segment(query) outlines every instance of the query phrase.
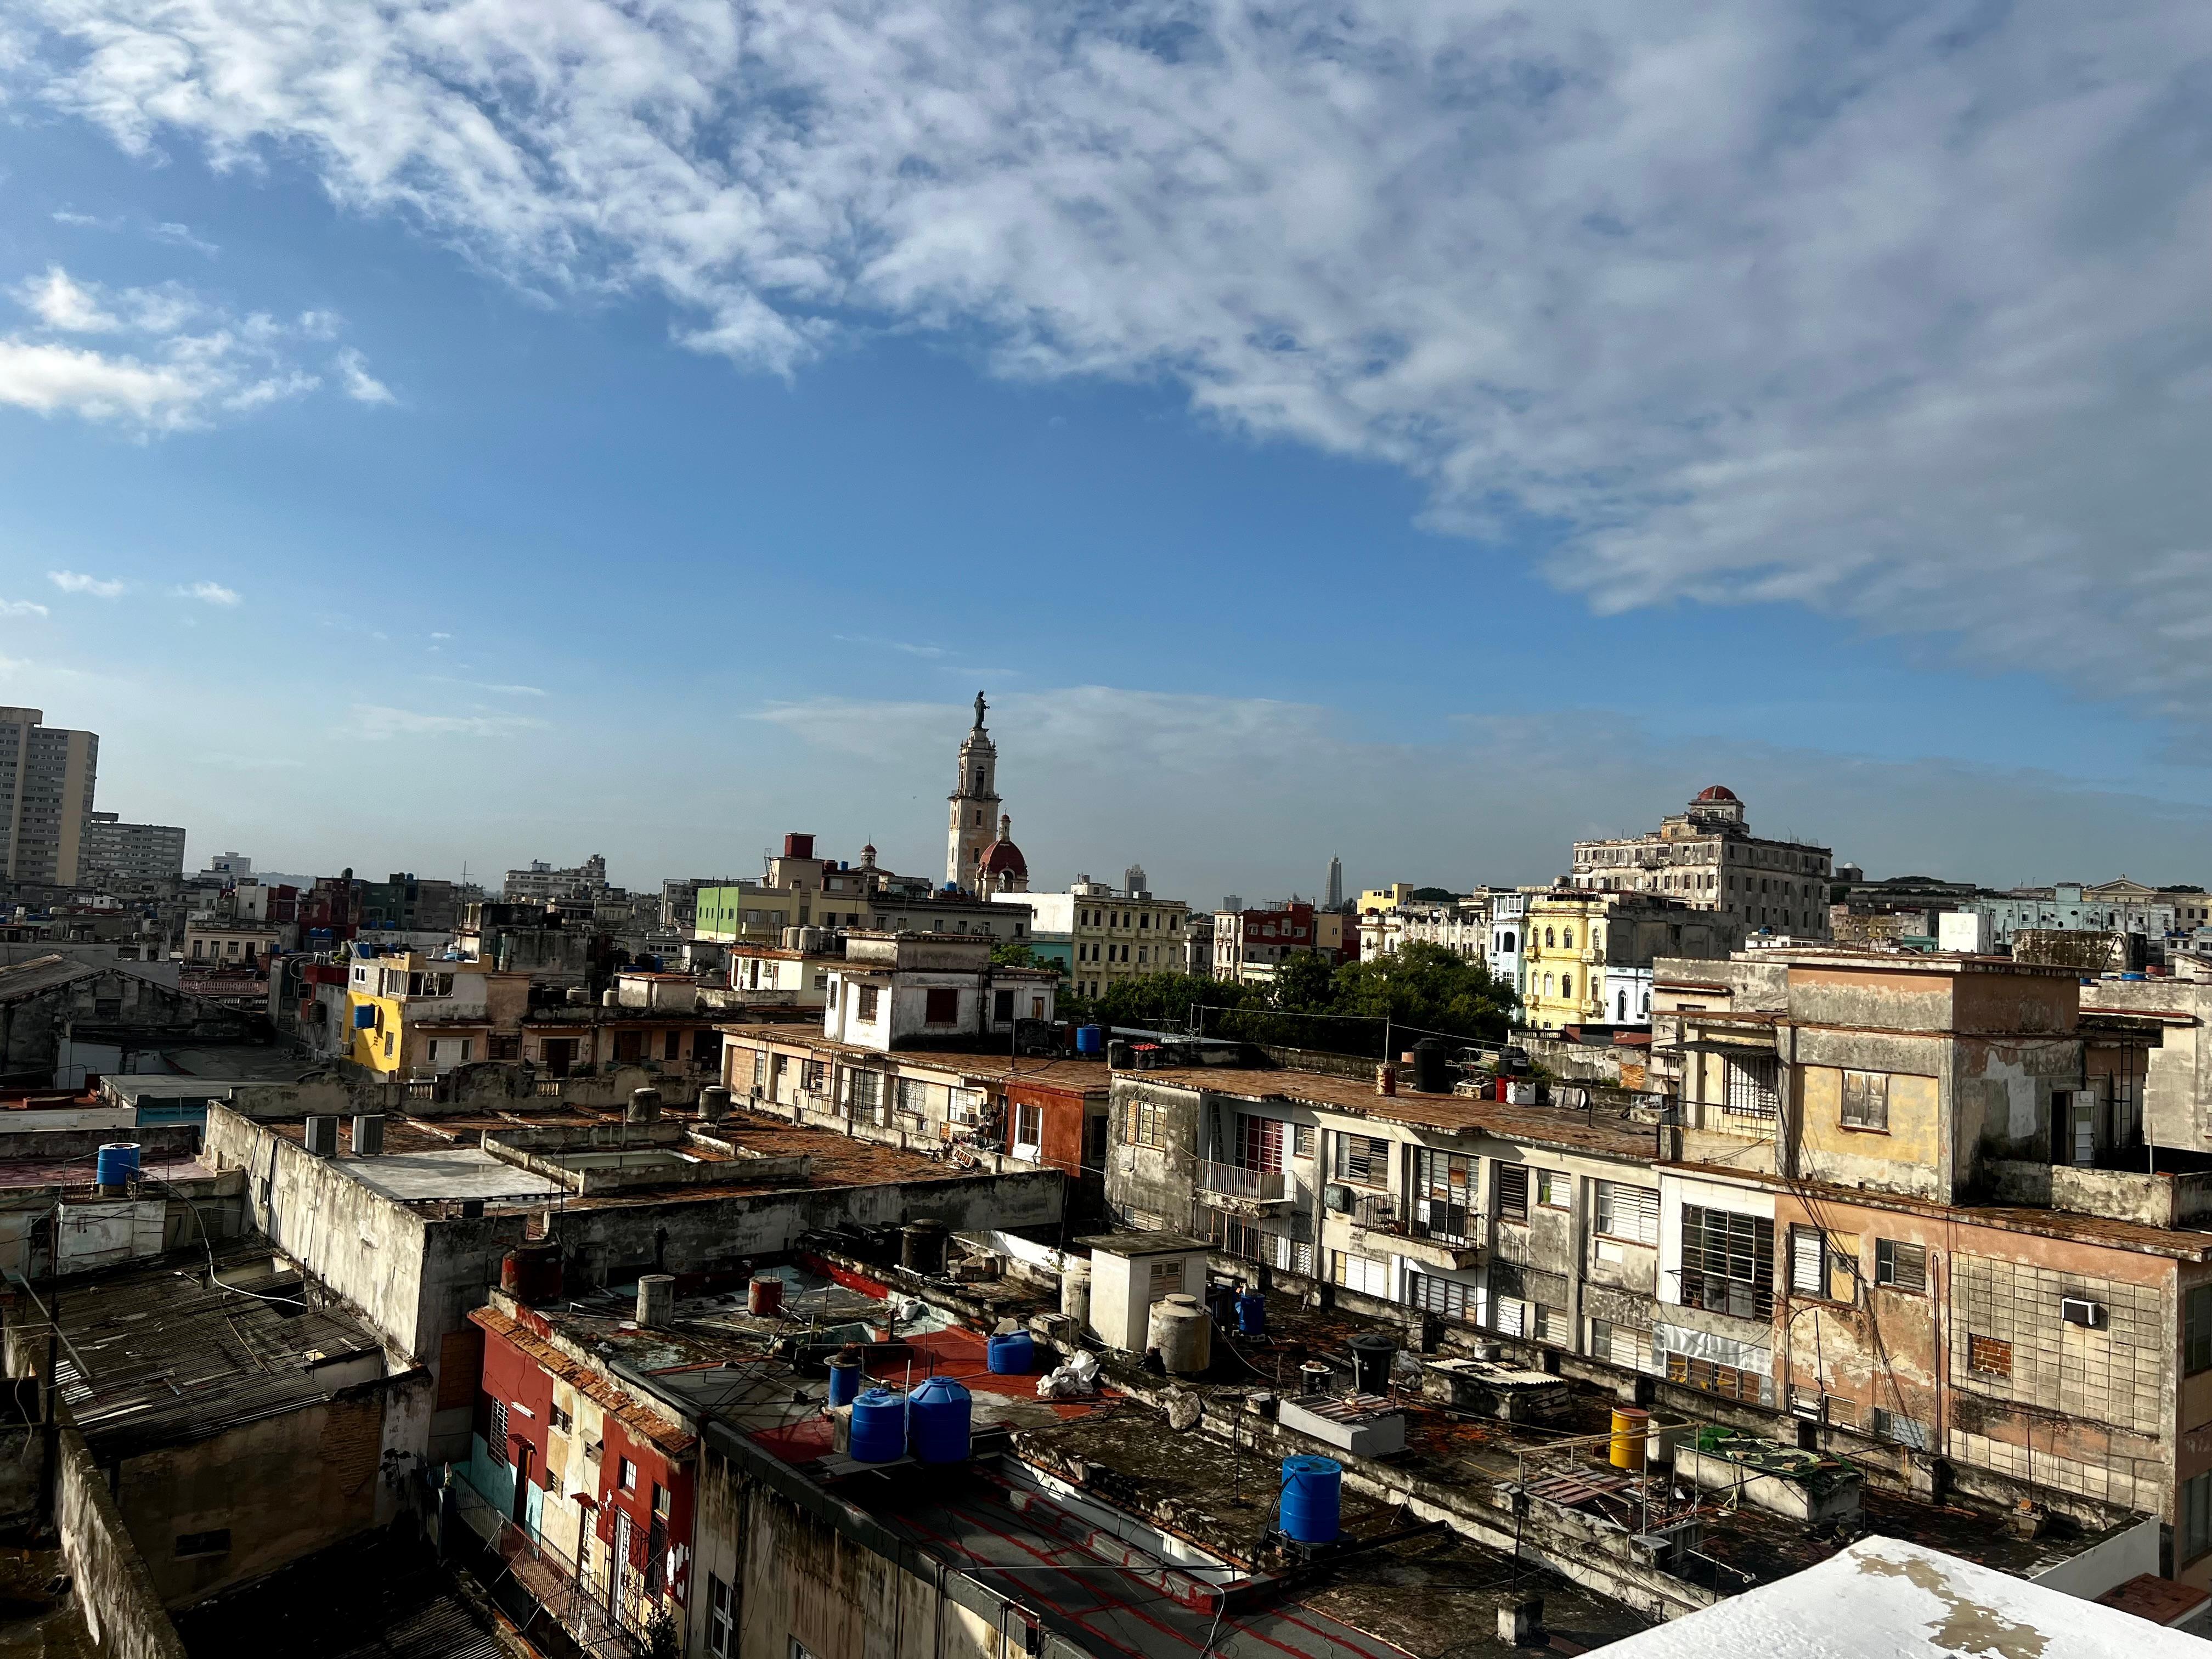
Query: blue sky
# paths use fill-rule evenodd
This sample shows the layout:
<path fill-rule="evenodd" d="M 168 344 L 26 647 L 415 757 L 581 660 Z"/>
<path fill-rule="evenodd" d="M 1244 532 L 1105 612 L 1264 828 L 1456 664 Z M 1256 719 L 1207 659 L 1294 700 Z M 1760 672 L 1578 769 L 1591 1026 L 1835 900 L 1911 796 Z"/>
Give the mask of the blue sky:
<path fill-rule="evenodd" d="M 988 688 L 1016 831 L 1043 880 L 1144 861 L 1158 886 L 1197 899 L 1313 889 L 1332 851 L 1354 881 L 1543 879 L 1576 834 L 1641 828 L 1711 781 L 1746 795 L 1757 827 L 1820 839 L 1879 871 L 1926 868 L 1996 882 L 2113 874 L 2208 881 L 2201 711 L 2212 635 L 2200 454 L 2212 378 L 2203 309 L 2202 18 L 2149 6 L 2079 40 L 2029 13 L 1864 20 L 1843 40 L 1814 10 L 1725 9 L 1672 36 L 1632 9 L 1591 5 L 1542 28 L 1489 8 L 1330 10 L 1332 40 L 1206 9 L 1158 9 L 1168 35 L 1055 31 L 965 6 L 793 9 L 471 9 L 455 37 L 395 8 L 374 40 L 340 8 L 274 33 L 252 0 L 54 0 L 15 36 L 0 133 L 0 696 L 103 733 L 101 804 L 289 870 L 483 871 L 604 850 L 621 880 L 745 871 L 786 828 L 932 869 L 966 699 Z"/>

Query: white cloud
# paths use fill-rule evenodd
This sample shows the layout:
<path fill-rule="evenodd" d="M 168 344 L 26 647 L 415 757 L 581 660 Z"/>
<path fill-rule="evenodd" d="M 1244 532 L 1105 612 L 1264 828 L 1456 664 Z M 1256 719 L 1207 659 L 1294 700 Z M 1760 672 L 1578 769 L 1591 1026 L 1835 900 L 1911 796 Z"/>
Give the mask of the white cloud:
<path fill-rule="evenodd" d="M 547 721 L 514 715 L 483 714 L 428 714 L 383 706 L 358 704 L 352 706 L 353 735 L 369 740 L 383 741 L 396 738 L 450 736 L 494 738 L 514 736 L 521 732 L 546 728 Z"/>
<path fill-rule="evenodd" d="M 47 607 L 34 602 L 0 599 L 0 617 L 46 617 L 50 613 Z"/>
<path fill-rule="evenodd" d="M 175 597 L 191 599 L 211 605 L 226 607 L 235 607 L 241 603 L 241 595 L 236 591 L 211 581 L 204 580 L 172 589 Z"/>
<path fill-rule="evenodd" d="M 63 592 L 107 599 L 118 598 L 128 590 L 129 583 L 120 579 L 103 579 L 72 571 L 48 571 L 47 575 L 50 581 Z"/>
<path fill-rule="evenodd" d="M 220 246 L 194 235 L 188 226 L 176 222 L 162 222 L 155 225 L 148 234 L 155 240 L 189 248 L 210 258 L 216 258 L 220 252 Z"/>
<path fill-rule="evenodd" d="M 358 350 L 349 346 L 337 355 L 336 362 L 346 395 L 357 401 L 373 404 L 388 404 L 396 401 L 394 395 L 386 386 L 367 372 L 365 356 Z"/>
<path fill-rule="evenodd" d="M 331 313 L 309 311 L 287 321 L 265 313 L 235 314 L 176 284 L 112 290 L 77 280 L 57 264 L 8 291 L 36 321 L 33 329 L 0 336 L 0 402 L 42 415 L 69 414 L 155 433 L 203 425 L 221 416 L 237 416 L 313 390 L 320 381 L 292 361 L 305 343 L 329 340 L 337 325 Z M 75 342 L 78 336 L 102 336 L 99 348 Z"/>
<path fill-rule="evenodd" d="M 2063 12 L 1950 0 L 1864 15 L 1802 0 L 1668 8 L 1628 0 L 1495 0 L 1008 7 L 977 0 L 781 0 L 362 8 L 326 0 L 36 0 L 63 48 L 46 66 L 44 94 L 142 154 L 181 139 L 226 167 L 306 156 L 343 204 L 402 214 L 532 288 L 667 295 L 686 344 L 789 374 L 851 328 L 889 322 L 981 341 L 1003 374 L 1170 379 L 1224 425 L 1398 465 L 1424 483 L 1437 526 L 1549 539 L 1548 574 L 1607 610 L 1678 599 L 1792 601 L 1891 628 L 1947 630 L 1978 658 L 2180 708 L 2212 687 L 2212 480 L 2191 393 L 2212 356 L 2202 275 L 2212 264 L 2211 112 L 2195 79 L 2212 43 L 2212 9 L 2158 0 Z"/>

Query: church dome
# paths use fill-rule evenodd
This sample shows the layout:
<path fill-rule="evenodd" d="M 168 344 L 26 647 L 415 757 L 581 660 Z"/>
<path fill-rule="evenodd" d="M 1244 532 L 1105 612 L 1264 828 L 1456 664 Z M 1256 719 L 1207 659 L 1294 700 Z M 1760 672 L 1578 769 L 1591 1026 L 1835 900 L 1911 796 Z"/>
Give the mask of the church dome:
<path fill-rule="evenodd" d="M 1695 803 L 1740 803 L 1740 799 L 1727 787 L 1716 784 L 1706 787 L 1694 798 Z"/>
<path fill-rule="evenodd" d="M 1011 840 L 1011 817 L 1001 815 L 997 838 L 985 847 L 978 858 L 977 877 L 995 877 L 1003 881 L 1016 878 L 1026 883 L 1027 874 L 1026 861 L 1019 848 Z"/>

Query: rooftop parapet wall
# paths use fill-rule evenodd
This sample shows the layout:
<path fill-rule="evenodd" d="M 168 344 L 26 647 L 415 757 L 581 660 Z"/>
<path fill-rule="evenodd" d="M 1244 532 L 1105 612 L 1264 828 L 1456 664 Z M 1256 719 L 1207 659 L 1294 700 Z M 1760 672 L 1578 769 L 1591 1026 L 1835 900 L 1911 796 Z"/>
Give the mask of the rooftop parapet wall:
<path fill-rule="evenodd" d="M 1990 1160 L 1983 1166 L 1990 1199 L 1994 1202 L 2044 1207 L 2166 1229 L 2197 1228 L 2212 1221 L 2212 1173 L 2170 1174 L 2081 1169 L 2024 1161 Z"/>
<path fill-rule="evenodd" d="M 494 1157 L 550 1179 L 582 1196 L 694 1184 L 805 1183 L 814 1164 L 809 1154 L 769 1157 L 728 1141 L 692 1133 L 681 1123 L 605 1123 L 579 1126 L 552 1126 L 487 1133 L 482 1145 Z"/>

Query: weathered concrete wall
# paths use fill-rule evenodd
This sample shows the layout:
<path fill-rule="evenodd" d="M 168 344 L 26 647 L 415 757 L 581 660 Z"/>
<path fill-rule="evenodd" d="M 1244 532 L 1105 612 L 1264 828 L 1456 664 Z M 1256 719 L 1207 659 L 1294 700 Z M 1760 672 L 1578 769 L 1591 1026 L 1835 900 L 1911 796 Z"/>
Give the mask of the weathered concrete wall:
<path fill-rule="evenodd" d="M 2081 990 L 2084 1009 L 2166 1016 L 2160 1043 L 2150 1051 L 2142 1095 L 2145 1138 L 2153 1146 L 2212 1151 L 2212 1041 L 2208 1041 L 2208 1027 L 2212 1025 L 2212 982 L 2166 980 L 2140 981 L 2101 980 Z"/>
<path fill-rule="evenodd" d="M 167 1612 L 162 1596 L 108 1489 L 106 1480 L 74 1426 L 64 1424 L 60 1430 L 56 1504 L 60 1549 L 85 1620 L 105 1659 L 190 1659 Z"/>
<path fill-rule="evenodd" d="M 114 1499 L 165 1605 L 185 1607 L 232 1584 L 243 1583 L 375 1525 L 386 1495 L 382 1471 L 386 1397 L 425 1395 L 428 1378 L 421 1373 L 343 1389 L 325 1403 L 242 1424 L 216 1437 L 185 1442 L 124 1461 L 115 1474 Z M 227 1532 L 227 1547 L 180 1554 L 179 1540 Z"/>
<path fill-rule="evenodd" d="M 1018 1173 L 747 1194 L 714 1199 L 682 1196 L 568 1206 L 554 1217 L 551 1233 L 562 1247 L 568 1284 L 597 1285 L 623 1282 L 640 1271 L 708 1273 L 733 1269 L 750 1259 L 794 1250 L 805 1235 L 848 1222 L 865 1226 L 887 1225 L 920 1218 L 942 1219 L 957 1231 L 1055 1227 L 1062 1218 L 1067 1182 L 1058 1170 L 1025 1166 Z"/>
<path fill-rule="evenodd" d="M 1114 1079 L 1110 1093 L 1107 1197 L 1109 1210 L 1115 1218 L 1180 1230 L 1191 1225 L 1195 1161 L 1206 1155 L 1198 1148 L 1202 1092 L 1124 1075 Z M 1141 1144 L 1134 1127 L 1140 1110 L 1148 1106 L 1158 1109 L 1145 1116 L 1152 1131 L 1152 1144 Z"/>
<path fill-rule="evenodd" d="M 219 1103 L 210 1109 L 208 1154 L 223 1168 L 246 1170 L 247 1210 L 257 1227 L 357 1311 L 385 1338 L 439 1379 L 444 1375 L 448 1337 L 464 1333 L 467 1311 L 482 1304 L 507 1253 L 524 1239 L 526 1221 L 520 1212 L 471 1218 L 427 1216 L 387 1200 L 350 1176 L 345 1164 L 312 1157 L 301 1146 Z M 412 1449 L 433 1461 L 465 1457 L 470 1410 L 456 1404 L 435 1413 L 427 1445 Z M 474 1348 L 453 1358 L 473 1374 Z"/>

